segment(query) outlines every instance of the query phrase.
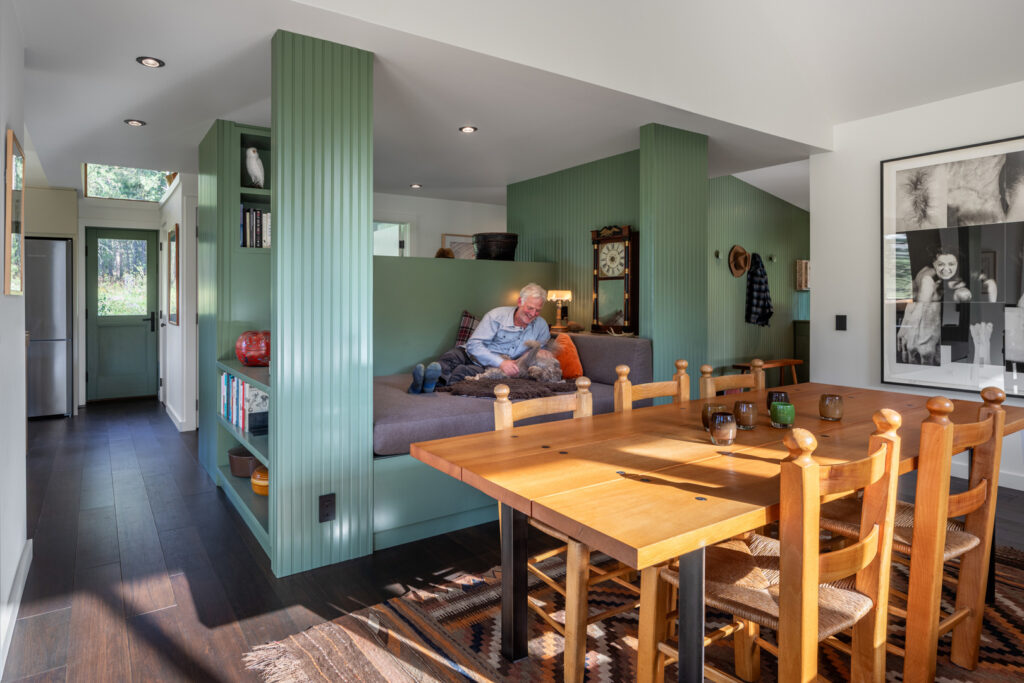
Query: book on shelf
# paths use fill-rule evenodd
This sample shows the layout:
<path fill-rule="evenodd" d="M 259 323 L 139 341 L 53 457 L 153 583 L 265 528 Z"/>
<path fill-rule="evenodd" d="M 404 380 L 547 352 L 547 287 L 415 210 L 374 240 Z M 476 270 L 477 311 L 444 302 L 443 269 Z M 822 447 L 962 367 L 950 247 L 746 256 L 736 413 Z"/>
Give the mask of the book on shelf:
<path fill-rule="evenodd" d="M 221 373 L 221 414 L 227 422 L 243 431 L 249 432 L 255 435 L 267 434 L 268 429 L 269 405 L 269 395 L 265 392 L 237 377 L 229 373 Z"/>
<path fill-rule="evenodd" d="M 243 203 L 240 207 L 240 221 L 239 246 L 247 248 L 269 248 L 271 243 L 271 212 L 260 209 L 247 208 Z"/>

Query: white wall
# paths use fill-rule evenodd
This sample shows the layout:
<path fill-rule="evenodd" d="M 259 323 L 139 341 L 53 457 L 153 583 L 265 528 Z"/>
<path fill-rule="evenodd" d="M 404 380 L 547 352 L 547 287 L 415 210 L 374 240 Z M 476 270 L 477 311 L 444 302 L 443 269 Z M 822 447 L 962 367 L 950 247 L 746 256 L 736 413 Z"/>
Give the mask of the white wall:
<path fill-rule="evenodd" d="M 72 239 L 72 255 L 78 254 L 78 190 L 63 188 L 43 188 L 29 187 L 26 193 L 26 235 L 36 237 L 50 237 Z M 73 362 L 72 377 L 78 378 L 79 350 L 84 341 L 78 336 L 77 330 L 73 329 L 73 344 L 72 348 Z M 76 308 L 73 314 L 73 321 L 78 317 L 78 298 L 76 294 L 78 279 L 77 269 L 80 265 L 73 256 L 73 264 L 72 285 L 73 289 L 71 305 Z M 73 414 L 77 416 L 79 406 L 77 401 L 73 401 Z"/>
<path fill-rule="evenodd" d="M 880 162 L 888 159 L 1022 135 L 1024 131 L 1020 112 L 1024 111 L 1024 81 L 885 115 L 835 126 L 833 152 L 812 156 L 810 165 L 811 277 L 811 369 L 812 381 L 934 395 L 934 391 L 881 384 Z M 1024 455 L 1019 434 L 1005 439 L 1000 484 L 1024 490 Z M 834 315 L 848 315 L 848 332 L 834 331 Z M 977 395 L 946 391 L 947 396 L 977 399 Z M 1008 399 L 1007 404 L 1024 405 L 1024 400 Z M 962 462 L 957 471 L 961 476 L 967 471 Z"/>
<path fill-rule="evenodd" d="M 26 460 L 25 315 L 24 297 L 0 295 L 0 436 L 0 559 L 0 671 L 6 660 L 31 557 L 31 542 L 27 538 L 26 511 Z M 0 0 L 0 133 L 6 134 L 8 128 L 12 129 L 20 140 L 24 140 L 23 97 L 24 50 L 20 27 L 11 0 Z M 0 191 L 0 216 L 6 215 L 6 194 Z"/>
<path fill-rule="evenodd" d="M 198 198 L 198 175 L 180 173 L 161 202 L 161 293 L 160 297 L 162 350 L 161 376 L 164 381 L 162 396 L 167 413 L 180 431 L 189 431 L 197 428 L 196 399 L 197 353 L 197 330 L 196 209 Z M 168 233 L 177 224 L 179 228 L 179 325 L 170 324 L 168 320 L 167 303 Z"/>
<path fill-rule="evenodd" d="M 442 233 L 471 234 L 483 232 L 506 232 L 506 206 L 398 195 L 374 193 L 374 220 L 383 222 L 408 223 L 412 225 L 410 240 L 411 244 L 411 256 L 432 257 L 442 244 Z"/>
<path fill-rule="evenodd" d="M 76 309 L 75 332 L 76 338 L 83 341 L 78 346 L 78 373 L 76 381 L 76 391 L 79 405 L 84 405 L 86 401 L 86 352 L 85 299 L 85 229 L 88 227 L 150 230 L 159 231 L 161 226 L 161 216 L 159 204 L 151 202 L 89 198 L 82 197 L 78 202 L 78 241 L 76 245 Z M 167 278 L 164 269 L 167 264 L 161 263 L 160 278 Z"/>

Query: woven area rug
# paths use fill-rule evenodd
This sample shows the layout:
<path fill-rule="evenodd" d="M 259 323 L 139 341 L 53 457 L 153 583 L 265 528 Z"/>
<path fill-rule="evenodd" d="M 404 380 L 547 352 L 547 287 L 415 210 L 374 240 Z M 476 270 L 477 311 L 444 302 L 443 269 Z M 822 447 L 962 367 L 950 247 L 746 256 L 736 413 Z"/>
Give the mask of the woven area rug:
<path fill-rule="evenodd" d="M 515 663 L 506 662 L 500 655 L 500 570 L 494 569 L 484 575 L 464 575 L 429 592 L 415 591 L 312 628 L 283 640 L 258 647 L 244 657 L 247 665 L 269 682 L 342 681 L 562 681 L 562 638 L 532 613 L 529 634 L 529 657 Z M 949 663 L 949 636 L 940 641 L 937 681 L 991 681 L 1024 680 L 1024 553 L 1000 550 L 997 568 L 996 605 L 987 609 L 979 669 L 970 673 Z M 589 626 L 585 681 L 617 682 L 635 679 L 637 616 L 634 610 Z M 826 680 L 840 681 L 849 679 L 849 659 L 832 648 L 822 647 L 819 658 L 819 673 Z M 630 595 L 623 589 L 612 587 L 591 592 L 591 608 L 596 611 L 627 601 Z M 530 600 L 561 609 L 561 596 L 531 576 Z M 730 644 L 717 643 L 706 651 L 708 660 L 732 673 Z M 762 653 L 762 682 L 775 682 L 776 661 L 770 654 Z M 889 656 L 887 681 L 902 681 L 902 659 Z M 708 628 L 724 625 L 726 616 L 708 612 Z M 890 640 L 903 646 L 903 627 L 892 625 Z M 905 586 L 905 574 L 898 569 L 893 581 L 896 588 Z M 944 591 L 945 609 L 950 609 L 951 592 Z M 667 680 L 675 679 L 674 667 L 669 668 Z M 557 567 L 558 559 L 548 561 L 549 568 Z"/>

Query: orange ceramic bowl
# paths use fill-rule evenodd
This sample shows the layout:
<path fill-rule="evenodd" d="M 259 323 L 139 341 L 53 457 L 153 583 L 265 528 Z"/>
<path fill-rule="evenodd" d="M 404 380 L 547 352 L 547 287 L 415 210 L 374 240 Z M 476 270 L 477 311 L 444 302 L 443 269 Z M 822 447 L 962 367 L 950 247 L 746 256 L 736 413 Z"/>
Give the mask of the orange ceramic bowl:
<path fill-rule="evenodd" d="M 269 492 L 269 472 L 265 466 L 258 466 L 253 472 L 251 476 L 251 487 L 256 494 L 264 496 L 268 496 Z"/>

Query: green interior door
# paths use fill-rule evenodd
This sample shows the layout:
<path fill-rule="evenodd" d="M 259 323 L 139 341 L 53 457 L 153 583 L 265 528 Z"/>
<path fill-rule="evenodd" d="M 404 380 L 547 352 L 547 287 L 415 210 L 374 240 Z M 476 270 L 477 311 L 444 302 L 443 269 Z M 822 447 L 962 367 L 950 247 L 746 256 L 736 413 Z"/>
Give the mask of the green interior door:
<path fill-rule="evenodd" d="M 158 297 L 158 274 L 157 233 L 153 231 L 87 228 L 86 232 L 87 400 L 93 400 L 154 395 L 158 394 L 158 373 L 156 321 Z"/>

